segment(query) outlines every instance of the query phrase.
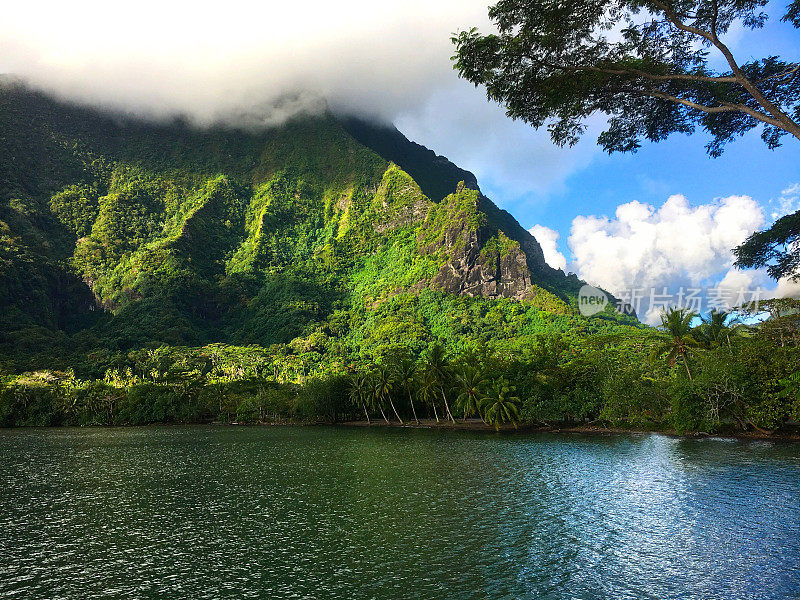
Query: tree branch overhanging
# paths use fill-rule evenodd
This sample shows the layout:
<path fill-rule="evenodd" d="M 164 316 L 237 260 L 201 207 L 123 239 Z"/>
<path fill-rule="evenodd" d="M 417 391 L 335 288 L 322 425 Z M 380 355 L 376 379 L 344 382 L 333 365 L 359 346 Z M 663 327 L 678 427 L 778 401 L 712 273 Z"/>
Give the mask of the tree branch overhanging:
<path fill-rule="evenodd" d="M 660 0 L 648 0 L 662 11 L 668 20 L 678 29 L 698 36 L 706 40 L 719 50 L 728 63 L 736 80 L 750 95 L 774 117 L 776 121 L 775 126 L 785 130 L 800 139 L 800 125 L 767 98 L 755 84 L 750 81 L 737 62 L 728 46 L 722 42 L 716 32 L 718 15 L 718 0 L 712 2 L 714 13 L 712 19 L 712 31 L 708 32 L 700 28 L 685 24 L 669 6 Z"/>
<path fill-rule="evenodd" d="M 562 144 L 583 132 L 575 126 L 595 110 L 614 116 L 614 129 L 604 133 L 599 143 L 613 151 L 635 151 L 642 136 L 657 141 L 675 132 L 691 132 L 698 124 L 715 138 L 706 146 L 710 155 L 718 157 L 724 144 L 761 124 L 763 141 L 772 149 L 780 145 L 780 137 L 789 134 L 800 140 L 800 62 L 772 56 L 739 64 L 721 37 L 737 20 L 752 28 L 762 27 L 765 21 L 758 0 L 748 3 L 731 0 L 607 0 L 600 8 L 595 0 L 574 0 L 567 4 L 536 0 L 524 4 L 531 10 L 521 11 L 519 0 L 499 0 L 489 16 L 500 24 L 500 33 L 483 36 L 473 29 L 453 37 L 458 50 L 454 59 L 461 76 L 478 85 L 485 85 L 490 99 L 505 103 L 509 115 L 539 127 L 552 118 L 563 125 L 548 128 L 555 143 Z M 727 72 L 716 72 L 708 66 L 709 48 L 722 54 L 728 67 Z M 618 24 L 624 27 L 621 38 L 594 35 L 598 28 L 608 29 Z M 639 95 L 660 100 L 656 105 L 634 100 Z M 691 110 L 669 110 L 668 102 Z M 646 20 L 634 18 L 641 13 Z"/>
<path fill-rule="evenodd" d="M 637 93 L 651 97 L 658 98 L 681 104 L 686 106 L 709 114 L 727 112 L 742 112 L 762 122 L 782 128 L 784 123 L 744 104 L 722 103 L 718 106 L 708 106 L 665 93 L 659 90 L 635 90 L 619 89 L 618 93 Z M 662 75 L 657 75 L 636 69 L 615 69 L 592 66 L 577 66 L 560 65 L 553 63 L 541 63 L 552 68 L 568 71 L 588 71 L 614 75 L 637 75 L 655 81 L 683 80 L 714 83 L 729 83 L 742 84 L 737 77 L 709 77 L 678 74 Z M 800 70 L 799 64 L 791 73 Z"/>

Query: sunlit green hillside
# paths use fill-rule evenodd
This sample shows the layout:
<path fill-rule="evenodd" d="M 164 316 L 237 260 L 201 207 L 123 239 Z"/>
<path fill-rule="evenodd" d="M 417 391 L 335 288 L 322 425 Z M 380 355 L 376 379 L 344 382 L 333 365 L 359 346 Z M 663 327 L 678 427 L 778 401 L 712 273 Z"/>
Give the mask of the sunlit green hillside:
<path fill-rule="evenodd" d="M 660 332 L 612 309 L 588 319 L 578 315 L 576 297 L 582 281 L 546 266 L 540 245 L 515 219 L 482 195 L 474 176 L 388 127 L 329 115 L 301 116 L 273 130 L 198 129 L 183 121 L 158 123 L 66 105 L 6 80 L 0 88 L 0 425 L 111 424 L 223 421 L 334 421 L 362 418 L 449 419 L 477 416 L 490 423 L 601 423 L 685 431 L 791 428 L 797 417 L 797 322 L 780 302 L 773 303 L 774 318 L 757 328 L 740 328 L 729 314 L 712 314 L 700 325 L 693 314 L 670 311 Z"/>
<path fill-rule="evenodd" d="M 483 345 L 517 347 L 528 336 L 553 330 L 577 336 L 625 321 L 617 315 L 589 322 L 577 316 L 571 305 L 580 282 L 546 266 L 538 243 L 509 215 L 480 194 L 473 176 L 389 128 L 325 115 L 299 117 L 279 128 L 258 132 L 222 128 L 199 130 L 184 122 L 156 123 L 69 106 L 6 80 L 0 94 L 0 296 L 3 362 L 12 370 L 58 366 L 101 372 L 114 354 L 157 345 L 200 346 L 216 342 L 267 347 L 282 343 L 312 371 L 352 357 L 378 357 L 400 343 L 420 352 L 438 340 L 455 349 Z"/>

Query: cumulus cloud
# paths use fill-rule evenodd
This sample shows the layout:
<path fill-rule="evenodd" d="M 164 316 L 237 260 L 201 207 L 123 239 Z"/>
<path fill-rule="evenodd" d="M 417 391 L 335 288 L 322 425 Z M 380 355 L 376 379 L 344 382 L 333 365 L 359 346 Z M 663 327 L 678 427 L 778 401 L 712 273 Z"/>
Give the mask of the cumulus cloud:
<path fill-rule="evenodd" d="M 770 211 L 770 216 L 773 221 L 783 216 L 797 212 L 800 208 L 800 183 L 794 183 L 783 190 L 778 198 L 772 199 L 769 203 Z"/>
<path fill-rule="evenodd" d="M 559 232 L 544 226 L 536 224 L 528 230 L 536 239 L 542 248 L 544 256 L 545 262 L 550 266 L 557 269 L 566 269 L 567 262 L 566 258 L 558 249 Z"/>
<path fill-rule="evenodd" d="M 391 119 L 423 101 L 452 75 L 450 34 L 460 26 L 488 25 L 486 0 L 444 0 L 434 3 L 412 0 L 401 3 L 376 3 L 363 0 L 271 2 L 234 0 L 221 4 L 143 0 L 135 5 L 88 0 L 72 2 L 16 2 L 4 7 L 0 28 L 0 72 L 9 72 L 69 98 L 154 115 L 186 113 L 201 122 L 268 112 L 270 108 L 318 110 L 321 97 L 335 109 Z M 289 95 L 294 104 L 279 101 Z M 266 114 L 265 118 L 274 120 L 277 114 Z"/>
<path fill-rule="evenodd" d="M 730 267 L 732 263 L 730 249 L 742 242 L 749 234 L 763 224 L 764 216 L 760 205 L 749 196 L 733 196 L 708 204 L 692 207 L 683 195 L 672 195 L 660 208 L 634 201 L 618 206 L 615 217 L 579 216 L 574 219 L 568 242 L 583 277 L 614 290 L 643 286 L 681 276 L 694 284 L 700 284 L 708 277 Z"/>
<path fill-rule="evenodd" d="M 747 196 L 731 196 L 697 206 L 691 206 L 684 195 L 672 195 L 660 208 L 634 201 L 618 206 L 614 219 L 603 216 L 578 216 L 573 221 L 568 243 L 574 259 L 574 268 L 580 277 L 593 284 L 602 286 L 620 297 L 634 299 L 636 289 L 641 300 L 640 312 L 647 322 L 655 323 L 667 295 L 676 302 L 682 288 L 685 295 L 692 289 L 725 289 L 719 293 L 729 303 L 740 301 L 740 293 L 748 294 L 759 287 L 770 285 L 767 276 L 761 271 L 740 271 L 733 269 L 732 249 L 765 223 L 764 211 L 755 200 Z"/>

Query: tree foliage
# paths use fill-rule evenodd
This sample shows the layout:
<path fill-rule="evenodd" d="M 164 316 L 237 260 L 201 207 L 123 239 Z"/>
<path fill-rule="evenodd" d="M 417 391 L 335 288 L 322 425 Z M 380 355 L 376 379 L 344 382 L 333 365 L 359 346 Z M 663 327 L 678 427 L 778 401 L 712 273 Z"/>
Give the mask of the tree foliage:
<path fill-rule="evenodd" d="M 792 214 L 781 217 L 767 230 L 753 233 L 740 245 L 733 250 L 736 260 L 736 266 L 743 268 L 766 268 L 770 276 L 777 280 L 786 277 L 791 278 L 797 281 L 800 277 L 800 210 Z"/>
<path fill-rule="evenodd" d="M 661 343 L 656 346 L 653 351 L 653 357 L 659 357 L 665 355 L 671 364 L 675 364 L 679 358 L 685 367 L 688 377 L 692 379 L 689 363 L 689 353 L 692 348 L 696 348 L 699 344 L 695 338 L 692 322 L 698 315 L 691 311 L 684 309 L 677 309 L 673 308 L 664 312 L 661 317 Z"/>
<path fill-rule="evenodd" d="M 769 432 L 795 429 L 800 415 L 797 366 L 800 362 L 800 322 L 784 314 L 750 327 L 749 335 L 723 335 L 733 319 L 710 316 L 693 327 L 690 313 L 675 311 L 665 314 L 663 336 L 640 330 L 578 339 L 543 334 L 510 352 L 483 349 L 452 351 L 446 355 L 437 343 L 419 354 L 397 342 L 402 368 L 351 355 L 348 365 L 322 354 L 316 363 L 303 355 L 288 354 L 285 347 L 239 347 L 216 344 L 195 348 L 166 346 L 137 350 L 106 358 L 103 376 L 78 378 L 73 371 L 38 371 L 0 377 L 0 425 L 44 425 L 139 424 L 165 422 L 333 423 L 363 419 L 401 425 L 412 419 L 440 421 L 452 405 L 460 418 L 478 417 L 491 426 L 604 424 L 619 427 L 675 430 L 681 432 Z M 720 333 L 717 344 L 687 344 L 687 338 L 704 339 L 710 322 Z M 783 312 L 799 310 L 800 301 L 780 300 Z M 773 335 L 773 323 L 783 321 L 783 338 Z M 664 353 L 674 359 L 653 361 L 650 357 Z M 293 365 L 297 360 L 308 361 L 302 370 Z"/>
<path fill-rule="evenodd" d="M 700 127 L 712 137 L 706 148 L 711 156 L 720 156 L 724 145 L 746 131 L 760 126 L 765 144 L 776 149 L 787 134 L 800 139 L 800 64 L 797 57 L 768 56 L 741 63 L 723 40 L 731 28 L 757 29 L 766 25 L 765 0 L 581 0 L 574 2 L 500 0 L 488 12 L 499 33 L 483 35 L 473 28 L 455 35 L 455 66 L 461 76 L 476 85 L 484 85 L 489 98 L 505 105 L 508 115 L 538 127 L 546 125 L 555 144 L 574 144 L 586 129 L 585 119 L 598 112 L 608 115 L 608 126 L 597 141 L 608 152 L 637 150 L 643 139 L 658 142 L 673 133 L 691 133 Z M 783 19 L 798 28 L 797 2 L 791 3 Z M 710 52 L 719 57 L 728 68 L 718 72 L 711 67 Z"/>

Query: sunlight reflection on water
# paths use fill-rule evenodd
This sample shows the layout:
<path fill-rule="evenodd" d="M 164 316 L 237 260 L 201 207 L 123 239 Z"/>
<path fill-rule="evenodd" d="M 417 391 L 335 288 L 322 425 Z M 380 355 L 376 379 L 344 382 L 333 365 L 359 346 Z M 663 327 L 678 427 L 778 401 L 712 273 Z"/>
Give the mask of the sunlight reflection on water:
<path fill-rule="evenodd" d="M 121 429 L 0 430 L 0 598 L 400 598 L 610 598 L 791 598 L 800 592 L 800 445 L 714 440 L 684 440 L 655 435 L 593 436 L 542 434 L 501 435 L 452 432 L 312 428 L 156 427 Z"/>

